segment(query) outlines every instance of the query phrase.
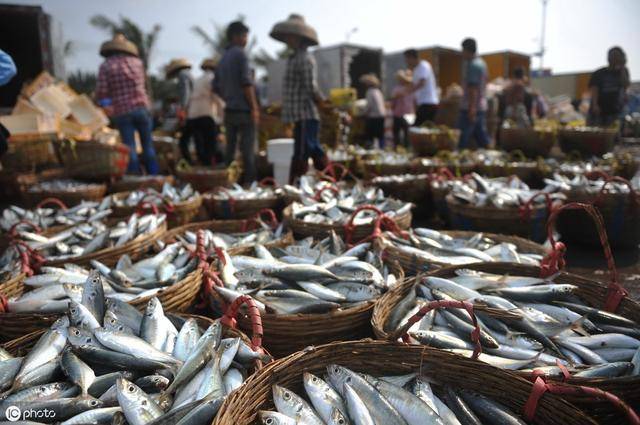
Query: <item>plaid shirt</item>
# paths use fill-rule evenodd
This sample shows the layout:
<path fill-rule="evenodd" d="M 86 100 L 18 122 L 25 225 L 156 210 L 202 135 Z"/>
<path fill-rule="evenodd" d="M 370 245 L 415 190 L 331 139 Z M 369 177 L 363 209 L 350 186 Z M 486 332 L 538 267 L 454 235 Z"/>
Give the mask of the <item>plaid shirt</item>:
<path fill-rule="evenodd" d="M 304 50 L 297 50 L 288 60 L 284 80 L 283 99 L 282 120 L 287 123 L 310 119 L 319 119 L 319 114 L 314 101 L 322 97 L 317 86 L 316 73 L 316 64 L 311 54 Z"/>
<path fill-rule="evenodd" d="M 114 116 L 121 115 L 141 107 L 149 108 L 149 100 L 146 93 L 145 82 L 145 74 L 143 64 L 139 58 L 128 55 L 116 55 L 107 58 L 100 67 L 97 80 L 96 93 L 96 99 L 100 100 L 110 98 Z"/>

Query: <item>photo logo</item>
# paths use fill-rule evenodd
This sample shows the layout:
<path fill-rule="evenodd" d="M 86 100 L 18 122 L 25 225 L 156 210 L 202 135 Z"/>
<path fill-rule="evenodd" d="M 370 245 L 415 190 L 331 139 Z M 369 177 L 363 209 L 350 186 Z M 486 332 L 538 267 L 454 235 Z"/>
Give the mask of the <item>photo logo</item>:
<path fill-rule="evenodd" d="M 22 413 L 20 408 L 16 406 L 9 406 L 5 411 L 5 416 L 7 420 L 11 422 L 15 422 L 21 419 Z"/>

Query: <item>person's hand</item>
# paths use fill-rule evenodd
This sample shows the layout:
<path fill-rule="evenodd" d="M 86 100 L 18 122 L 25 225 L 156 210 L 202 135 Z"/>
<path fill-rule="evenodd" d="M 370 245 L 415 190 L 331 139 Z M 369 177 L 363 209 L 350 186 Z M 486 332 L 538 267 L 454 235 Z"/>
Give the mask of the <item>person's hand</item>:
<path fill-rule="evenodd" d="M 255 125 L 258 125 L 260 121 L 260 110 L 255 108 L 251 110 L 251 116 L 252 120 Z"/>
<path fill-rule="evenodd" d="M 114 115 L 114 110 L 113 106 L 108 105 L 110 106 L 105 106 L 102 108 L 105 114 L 110 117 Z"/>
<path fill-rule="evenodd" d="M 477 111 L 475 107 L 470 107 L 468 111 L 468 117 L 470 121 L 471 122 L 475 122 L 477 114 Z"/>
<path fill-rule="evenodd" d="M 178 119 L 178 121 L 180 125 L 184 125 L 184 124 L 186 120 L 186 115 L 187 115 L 185 110 L 181 108 L 180 108 L 176 111 L 176 115 Z"/>

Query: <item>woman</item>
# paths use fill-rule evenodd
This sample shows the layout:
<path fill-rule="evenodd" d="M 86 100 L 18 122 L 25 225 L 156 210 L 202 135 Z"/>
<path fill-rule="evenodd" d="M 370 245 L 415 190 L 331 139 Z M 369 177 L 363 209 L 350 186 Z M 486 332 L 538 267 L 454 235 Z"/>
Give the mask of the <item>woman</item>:
<path fill-rule="evenodd" d="M 412 88 L 412 78 L 411 71 L 407 70 L 399 70 L 396 74 L 398 84 L 393 88 L 392 93 L 393 129 L 393 134 L 394 142 L 396 147 L 402 143 L 403 146 L 408 147 L 408 134 L 409 124 L 405 118 L 406 115 L 415 114 L 414 100 L 414 96 Z"/>
<path fill-rule="evenodd" d="M 380 82 L 377 76 L 372 74 L 365 74 L 360 77 L 360 82 L 367 87 L 366 98 L 366 107 L 364 115 L 366 117 L 365 130 L 368 148 L 373 148 L 377 139 L 380 149 L 385 149 L 385 128 L 384 124 L 386 112 L 384 97 L 380 89 Z"/>

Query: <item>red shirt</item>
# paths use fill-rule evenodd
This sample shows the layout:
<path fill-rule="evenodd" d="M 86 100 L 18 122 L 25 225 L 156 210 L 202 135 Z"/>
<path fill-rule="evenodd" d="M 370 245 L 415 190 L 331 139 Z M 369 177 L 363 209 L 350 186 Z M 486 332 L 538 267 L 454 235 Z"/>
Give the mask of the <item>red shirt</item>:
<path fill-rule="evenodd" d="M 96 97 L 98 100 L 110 98 L 114 116 L 120 115 L 131 111 L 141 107 L 149 108 L 149 100 L 146 92 L 144 67 L 142 62 L 139 58 L 128 55 L 116 55 L 107 58 L 100 67 L 97 80 L 96 91 Z"/>

